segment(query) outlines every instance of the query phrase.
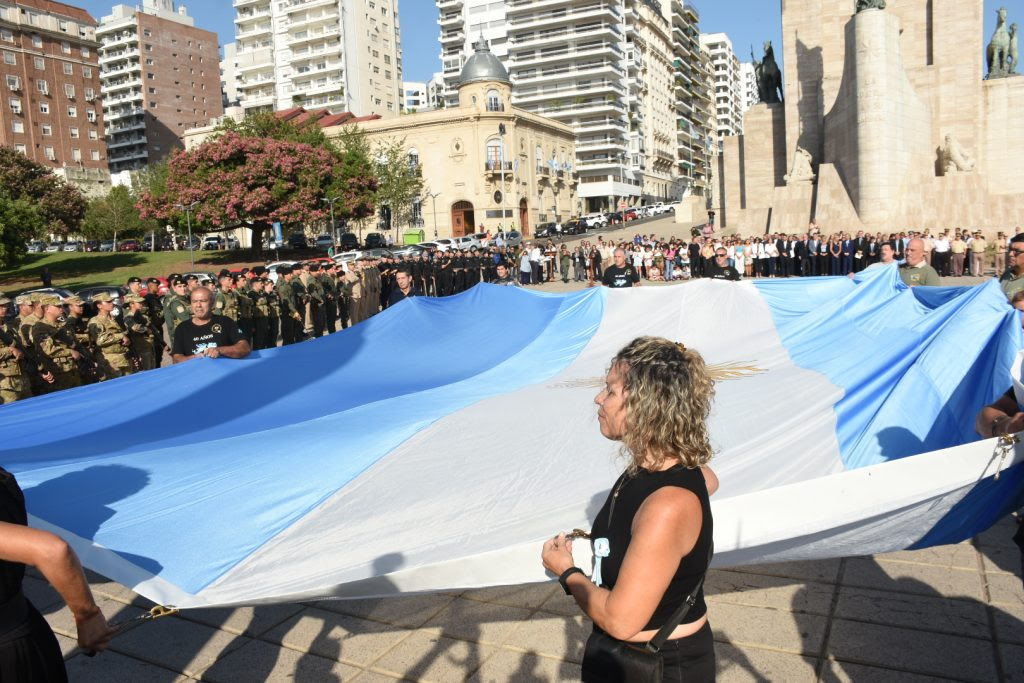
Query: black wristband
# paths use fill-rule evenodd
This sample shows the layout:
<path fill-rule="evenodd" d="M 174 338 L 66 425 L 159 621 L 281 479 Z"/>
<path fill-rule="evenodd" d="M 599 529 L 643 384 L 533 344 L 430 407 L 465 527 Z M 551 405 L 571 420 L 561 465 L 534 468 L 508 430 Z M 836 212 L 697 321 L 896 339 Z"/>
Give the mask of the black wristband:
<path fill-rule="evenodd" d="M 568 586 L 567 581 L 569 577 L 576 573 L 583 575 L 585 575 L 582 569 L 576 566 L 572 566 L 561 574 L 558 580 L 566 595 L 571 595 L 571 592 Z"/>

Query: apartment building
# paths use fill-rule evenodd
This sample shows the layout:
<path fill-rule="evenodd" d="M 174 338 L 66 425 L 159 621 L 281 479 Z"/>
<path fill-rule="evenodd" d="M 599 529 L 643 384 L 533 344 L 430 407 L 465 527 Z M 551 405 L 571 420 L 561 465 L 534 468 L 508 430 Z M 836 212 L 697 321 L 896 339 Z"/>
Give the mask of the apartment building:
<path fill-rule="evenodd" d="M 428 100 L 427 83 L 421 82 L 403 81 L 403 90 L 402 109 L 406 112 L 412 112 L 421 111 L 429 108 Z"/>
<path fill-rule="evenodd" d="M 711 133 L 714 129 L 709 62 L 708 56 L 700 47 L 699 12 L 693 5 L 677 0 L 666 1 L 662 5 L 663 13 L 672 23 L 674 81 L 673 82 L 677 115 L 676 124 L 677 163 L 682 195 L 708 196 L 710 189 L 711 157 L 714 142 Z"/>
<path fill-rule="evenodd" d="M 237 44 L 233 42 L 223 45 L 223 57 L 220 64 L 220 77 L 222 97 L 222 102 L 225 109 L 238 103 L 239 97 L 237 87 L 236 56 Z"/>
<path fill-rule="evenodd" d="M 166 157 L 173 149 L 183 147 L 181 139 L 185 130 L 200 125 L 223 113 L 218 42 L 216 34 L 196 27 L 184 7 L 176 8 L 173 0 L 144 0 L 140 6 L 114 5 L 110 15 L 101 18 L 96 34 L 101 44 L 99 60 L 109 166 L 112 173 L 141 169 Z"/>
<path fill-rule="evenodd" d="M 396 116 L 403 106 L 401 41 L 397 0 L 232 0 L 236 10 L 235 27 L 236 46 L 233 67 L 239 103 L 245 110 L 281 110 L 297 107 L 321 107 L 354 112 L 358 115 Z"/>
<path fill-rule="evenodd" d="M 740 63 L 735 53 L 730 38 L 724 33 L 701 34 L 701 45 L 709 55 L 712 74 L 716 124 L 718 138 L 742 134 L 743 130 L 742 118 L 744 111 L 744 90 Z"/>
<path fill-rule="evenodd" d="M 103 132 L 103 113 L 99 102 L 100 80 L 95 19 L 83 9 L 50 0 L 0 0 L 0 72 L 3 100 L 0 104 L 0 144 L 12 147 L 90 193 L 101 193 L 108 190 L 110 183 Z"/>
<path fill-rule="evenodd" d="M 577 139 L 575 160 L 541 160 L 578 173 L 581 213 L 680 197 L 686 186 L 694 186 L 698 161 L 706 172 L 705 140 L 690 137 L 690 128 L 707 131 L 690 118 L 705 113 L 709 98 L 700 108 L 678 106 L 673 84 L 678 74 L 705 83 L 700 58 L 697 10 L 676 0 L 562 0 L 438 0 L 442 71 L 449 107 L 458 100 L 454 87 L 473 43 L 483 38 L 510 72 L 514 106 L 573 126 Z M 665 131 L 676 131 L 681 119 L 686 124 L 686 140 Z M 699 145 L 701 151 L 695 154 L 690 145 Z M 702 85 L 699 89 L 705 99 L 709 95 Z"/>
<path fill-rule="evenodd" d="M 749 109 L 760 101 L 755 70 L 752 62 L 741 62 L 740 67 L 740 76 L 742 99 L 742 114 L 745 114 Z"/>

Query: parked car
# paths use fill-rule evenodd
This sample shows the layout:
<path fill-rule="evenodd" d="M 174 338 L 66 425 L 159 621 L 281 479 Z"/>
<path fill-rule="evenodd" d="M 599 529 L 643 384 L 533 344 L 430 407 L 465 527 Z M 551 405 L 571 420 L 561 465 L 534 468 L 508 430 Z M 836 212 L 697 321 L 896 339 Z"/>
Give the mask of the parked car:
<path fill-rule="evenodd" d="M 419 243 L 415 246 L 419 247 L 425 251 L 444 251 L 437 242 L 429 241 L 425 242 Z"/>
<path fill-rule="evenodd" d="M 189 240 L 187 235 L 185 236 L 178 236 L 179 249 L 189 251 Z M 196 236 L 192 236 L 191 241 L 191 250 L 199 250 L 201 247 L 201 240 Z"/>
<path fill-rule="evenodd" d="M 114 305 L 114 310 L 111 315 L 119 316 L 123 309 L 123 298 L 129 291 L 126 287 L 115 285 L 99 285 L 82 288 L 75 293 L 84 301 L 84 312 L 87 317 L 91 317 L 95 315 L 97 311 L 95 304 L 91 301 L 91 297 L 100 293 L 107 293 L 113 301 Z"/>
<path fill-rule="evenodd" d="M 153 249 L 152 245 L 153 241 L 151 236 L 147 236 L 142 240 L 141 247 L 142 251 L 152 251 Z M 163 250 L 164 247 L 163 240 L 158 238 L 156 241 L 156 250 L 159 251 Z"/>
<path fill-rule="evenodd" d="M 43 242 L 38 240 L 33 240 L 28 244 L 27 249 L 27 253 L 43 253 L 47 245 Z"/>
<path fill-rule="evenodd" d="M 293 261 L 279 261 L 271 263 L 266 266 L 269 278 L 276 283 L 279 277 L 278 269 L 283 266 L 292 266 L 297 262 Z"/>
<path fill-rule="evenodd" d="M 446 251 L 450 250 L 454 248 L 454 239 L 446 238 L 441 238 L 433 241 L 437 244 L 437 251 Z"/>
<path fill-rule="evenodd" d="M 64 244 L 62 251 L 65 252 L 77 252 L 82 250 L 80 243 L 76 241 L 69 241 Z"/>
<path fill-rule="evenodd" d="M 520 245 L 522 243 L 523 239 L 522 233 L 516 230 L 510 230 L 506 232 L 500 232 L 495 235 L 493 239 L 496 241 L 499 237 L 503 240 L 504 246 L 512 247 Z"/>
<path fill-rule="evenodd" d="M 546 237 L 550 237 L 561 234 L 556 228 L 557 224 L 552 222 L 546 222 L 538 225 L 535 231 L 535 237 L 541 238 Z"/>
<path fill-rule="evenodd" d="M 56 295 L 62 302 L 67 298 L 73 295 L 71 291 L 60 287 L 49 287 L 45 288 L 40 288 L 29 290 L 19 293 L 19 295 L 37 294 Z"/>
<path fill-rule="evenodd" d="M 57 253 L 62 251 L 63 246 L 60 242 L 54 242 L 47 245 L 45 249 L 45 253 Z"/>
<path fill-rule="evenodd" d="M 318 250 L 327 250 L 334 247 L 334 240 L 332 236 L 324 234 L 316 236 L 314 243 L 314 247 Z"/>
<path fill-rule="evenodd" d="M 224 238 L 218 235 L 205 236 L 202 242 L 201 250 L 222 250 L 225 246 L 225 242 Z"/>
<path fill-rule="evenodd" d="M 138 240 L 130 239 L 118 242 L 118 251 L 123 252 L 138 252 L 141 250 L 141 246 Z"/>
<path fill-rule="evenodd" d="M 113 240 L 102 240 L 99 245 L 98 251 L 103 252 L 113 252 L 114 250 L 115 244 Z"/>
<path fill-rule="evenodd" d="M 95 252 L 99 250 L 100 242 L 97 240 L 88 240 L 83 243 L 83 248 L 85 252 Z"/>
<path fill-rule="evenodd" d="M 628 208 L 623 213 L 623 220 L 625 221 L 636 220 L 638 217 L 636 210 L 632 208 Z"/>
<path fill-rule="evenodd" d="M 377 232 L 367 233 L 364 244 L 364 247 L 368 249 L 377 248 L 383 248 L 387 247 L 387 241 L 383 234 Z"/>
<path fill-rule="evenodd" d="M 350 250 L 357 249 L 359 245 L 357 236 L 351 232 L 343 232 L 340 237 L 338 248 L 344 250 Z"/>
<path fill-rule="evenodd" d="M 474 233 L 472 236 L 477 240 L 479 245 L 483 247 L 490 246 L 490 241 L 488 238 L 486 233 L 480 232 L 482 233 Z"/>
<path fill-rule="evenodd" d="M 239 249 L 240 245 L 239 241 L 236 237 L 232 235 L 228 235 L 226 238 L 227 248 L 230 249 Z"/>
<path fill-rule="evenodd" d="M 286 239 L 286 246 L 295 249 L 304 249 L 308 248 L 308 243 L 304 233 L 293 233 Z"/>
<path fill-rule="evenodd" d="M 569 235 L 582 234 L 586 233 L 587 227 L 586 222 L 580 219 L 573 219 L 562 223 L 562 235 Z"/>
<path fill-rule="evenodd" d="M 462 237 L 455 238 L 455 248 L 464 251 L 468 251 L 474 248 L 480 248 L 480 241 L 473 235 L 460 236 Z"/>
<path fill-rule="evenodd" d="M 608 219 L 606 215 L 602 213 L 593 213 L 582 216 L 581 220 L 585 221 L 589 228 L 593 228 L 604 227 L 608 225 Z"/>

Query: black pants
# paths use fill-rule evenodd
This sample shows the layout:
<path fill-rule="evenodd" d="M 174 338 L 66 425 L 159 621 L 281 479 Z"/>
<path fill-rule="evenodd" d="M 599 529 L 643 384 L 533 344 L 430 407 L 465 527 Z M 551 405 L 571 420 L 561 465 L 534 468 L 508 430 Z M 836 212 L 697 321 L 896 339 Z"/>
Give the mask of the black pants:
<path fill-rule="evenodd" d="M 671 682 L 702 683 L 716 681 L 716 664 L 712 631 L 709 624 L 705 624 L 699 631 L 688 637 L 667 641 L 661 651 L 664 662 L 664 675 L 663 680 L 667 683 Z M 600 655 L 591 649 L 592 635 L 583 655 L 581 680 L 586 683 L 630 683 L 615 673 L 607 663 L 602 661 Z"/>
<path fill-rule="evenodd" d="M 281 317 L 281 329 L 282 345 L 288 345 L 296 343 L 301 340 L 303 331 L 302 327 L 302 323 L 296 320 L 289 315 Z"/>
<path fill-rule="evenodd" d="M 313 302 L 310 308 L 311 312 L 312 325 L 313 329 L 313 337 L 319 337 L 324 335 L 326 325 L 324 308 L 322 303 L 317 302 Z"/>
<path fill-rule="evenodd" d="M 325 321 L 325 326 L 327 334 L 333 334 L 337 329 L 336 325 L 338 316 L 337 302 L 334 298 L 326 300 L 324 305 Z"/>
<path fill-rule="evenodd" d="M 273 344 L 269 339 L 269 318 L 260 316 L 254 319 L 253 342 L 253 349 L 256 350 L 271 348 Z"/>
<path fill-rule="evenodd" d="M 267 343 L 267 348 L 276 348 L 280 329 L 280 319 L 277 315 L 268 317 L 268 327 L 266 339 Z"/>

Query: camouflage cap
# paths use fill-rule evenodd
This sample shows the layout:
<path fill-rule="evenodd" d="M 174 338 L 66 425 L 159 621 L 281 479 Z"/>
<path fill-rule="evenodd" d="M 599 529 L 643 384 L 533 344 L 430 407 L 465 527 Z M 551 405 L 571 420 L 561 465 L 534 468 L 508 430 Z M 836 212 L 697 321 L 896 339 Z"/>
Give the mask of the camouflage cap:
<path fill-rule="evenodd" d="M 19 306 L 29 305 L 32 303 L 32 299 L 30 295 L 23 295 L 25 294 L 16 296 L 15 300 L 15 304 Z"/>
<path fill-rule="evenodd" d="M 70 305 L 84 305 L 84 301 L 80 297 L 76 295 L 71 295 L 73 296 L 67 297 L 64 301 L 64 303 Z"/>
<path fill-rule="evenodd" d="M 1 295 L 0 296 L 0 306 L 4 306 L 9 305 L 11 304 L 11 300 L 5 296 Z"/>
<path fill-rule="evenodd" d="M 110 295 L 106 292 L 101 292 L 96 294 L 91 297 L 91 301 L 94 303 L 109 303 L 114 302 Z"/>
<path fill-rule="evenodd" d="M 124 297 L 124 301 L 127 303 L 144 303 L 145 299 L 139 295 L 129 294 Z"/>
<path fill-rule="evenodd" d="M 51 295 L 43 292 L 33 292 L 27 295 L 31 303 L 36 304 L 41 303 L 41 299 L 47 296 Z"/>
<path fill-rule="evenodd" d="M 43 295 L 38 298 L 38 303 L 43 306 L 61 306 L 61 301 L 59 297 L 54 295 Z"/>

